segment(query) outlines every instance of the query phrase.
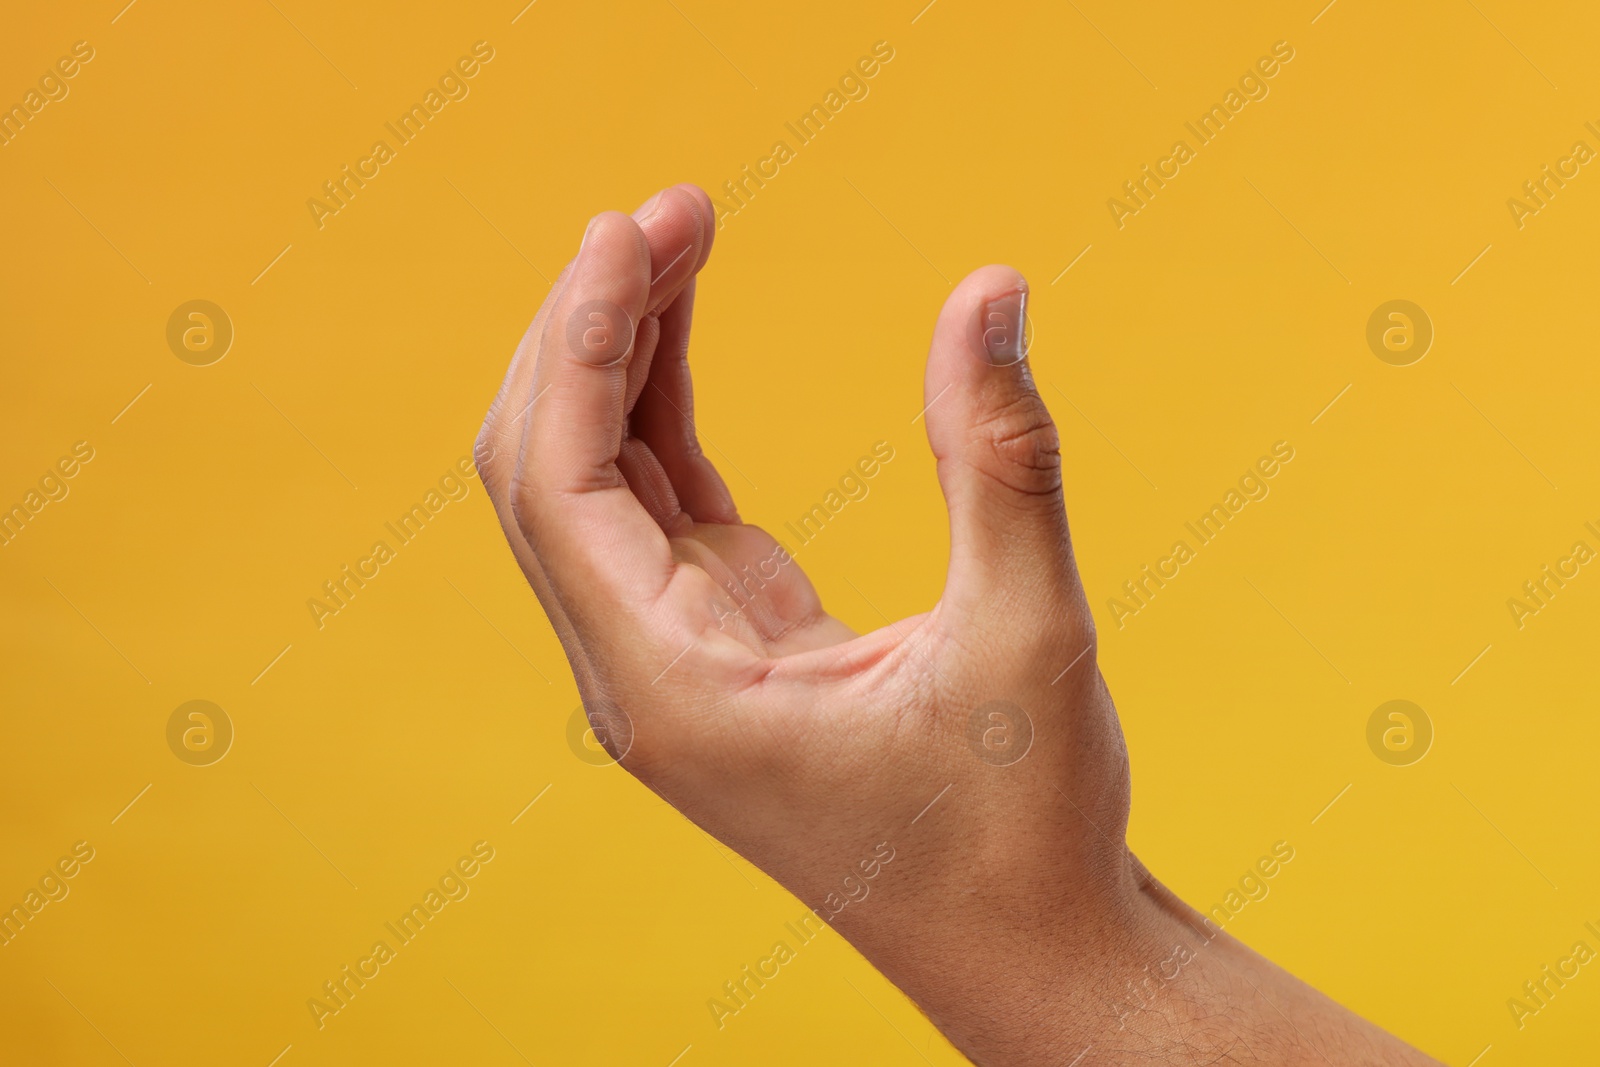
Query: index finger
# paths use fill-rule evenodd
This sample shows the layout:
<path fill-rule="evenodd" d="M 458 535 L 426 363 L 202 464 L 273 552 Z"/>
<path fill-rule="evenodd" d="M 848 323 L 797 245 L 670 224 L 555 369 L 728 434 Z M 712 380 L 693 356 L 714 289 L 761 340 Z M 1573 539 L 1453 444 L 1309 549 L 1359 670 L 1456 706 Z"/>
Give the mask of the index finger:
<path fill-rule="evenodd" d="M 626 430 L 625 403 L 628 369 L 651 292 L 651 249 L 636 221 L 618 212 L 607 212 L 593 219 L 542 331 L 530 396 L 540 397 L 538 417 L 527 419 L 510 494 L 514 517 L 559 597 L 578 623 L 601 602 L 636 603 L 653 599 L 666 587 L 674 568 L 667 537 L 634 496 L 617 465 Z"/>

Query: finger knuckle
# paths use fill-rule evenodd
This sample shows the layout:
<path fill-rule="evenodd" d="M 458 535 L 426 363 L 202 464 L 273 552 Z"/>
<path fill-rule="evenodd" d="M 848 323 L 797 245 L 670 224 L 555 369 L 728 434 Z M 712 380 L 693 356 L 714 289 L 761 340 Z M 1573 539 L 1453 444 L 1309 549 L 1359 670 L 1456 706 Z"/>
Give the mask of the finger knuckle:
<path fill-rule="evenodd" d="M 474 463 L 486 486 L 498 485 L 506 468 L 505 459 L 500 442 L 502 436 L 498 428 L 497 412 L 491 408 L 475 439 L 473 449 Z"/>
<path fill-rule="evenodd" d="M 982 447 L 980 452 L 986 472 L 1015 491 L 1027 495 L 1052 496 L 1060 491 L 1062 483 L 1059 433 L 1042 400 L 1035 392 L 1020 396 L 992 412 L 973 427 Z"/>
<path fill-rule="evenodd" d="M 538 506 L 538 493 L 536 489 L 525 482 L 519 472 L 512 476 L 508 492 L 510 509 L 513 520 L 532 549 L 537 553 L 540 543 L 540 525 L 542 509 Z"/>

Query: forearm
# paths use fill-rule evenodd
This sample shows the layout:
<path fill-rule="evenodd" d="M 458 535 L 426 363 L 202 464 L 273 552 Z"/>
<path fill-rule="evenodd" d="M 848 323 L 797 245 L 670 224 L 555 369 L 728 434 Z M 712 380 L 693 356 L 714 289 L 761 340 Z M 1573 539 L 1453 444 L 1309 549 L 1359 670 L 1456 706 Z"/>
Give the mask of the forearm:
<path fill-rule="evenodd" d="M 957 940 L 920 944 L 899 932 L 892 947 L 868 935 L 866 952 L 921 1007 L 948 1038 L 980 1067 L 1083 1064 L 1255 1064 L 1291 1067 L 1302 1065 L 1428 1065 L 1436 1062 L 1324 996 L 1211 924 L 1154 880 L 1130 857 L 1111 899 L 1095 904 L 1096 915 L 1071 915 L 1066 923 L 1044 918 L 1029 929 L 1001 921 L 947 924 Z M 975 916 L 986 911 L 981 893 L 972 893 L 970 906 Z"/>

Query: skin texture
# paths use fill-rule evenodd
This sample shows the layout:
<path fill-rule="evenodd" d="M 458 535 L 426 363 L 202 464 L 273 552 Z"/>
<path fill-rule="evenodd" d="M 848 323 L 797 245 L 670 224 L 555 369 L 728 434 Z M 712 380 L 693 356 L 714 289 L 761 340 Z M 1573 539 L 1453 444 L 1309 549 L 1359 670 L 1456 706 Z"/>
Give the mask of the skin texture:
<path fill-rule="evenodd" d="M 954 288 L 935 324 L 925 378 L 927 432 L 950 513 L 951 555 L 945 593 L 929 612 L 859 636 L 826 612 L 808 579 L 769 534 L 740 521 L 731 493 L 696 441 L 687 354 L 696 280 L 715 234 L 710 200 L 697 187 L 669 187 L 632 214 L 597 215 L 521 343 L 478 438 L 477 461 L 514 554 L 560 637 L 597 735 L 648 788 L 792 890 L 920 1006 L 975 1064 L 1108 1063 L 1425 1064 L 1434 1062 L 1259 957 L 1170 895 L 1126 849 L 1130 768 L 1114 705 L 1096 663 L 1094 623 L 1076 570 L 1064 504 L 1057 433 L 1021 354 L 1019 319 L 1027 283 L 1007 266 L 981 267 Z"/>

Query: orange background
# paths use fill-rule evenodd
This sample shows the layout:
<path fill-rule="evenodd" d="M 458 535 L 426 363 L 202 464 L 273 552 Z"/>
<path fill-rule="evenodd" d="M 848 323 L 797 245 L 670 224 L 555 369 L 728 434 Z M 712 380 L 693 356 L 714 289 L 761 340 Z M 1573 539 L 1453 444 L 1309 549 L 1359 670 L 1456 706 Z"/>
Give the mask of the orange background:
<path fill-rule="evenodd" d="M 1600 121 L 1594 8 L 1577 3 L 1044 4 L 571 4 L 108 3 L 18 9 L 0 36 L 0 102 L 17 101 L 79 40 L 95 55 L 0 153 L 4 200 L 0 507 L 20 502 L 79 440 L 95 455 L 0 553 L 5 659 L 0 904 L 18 902 L 81 839 L 95 855 L 0 953 L 0 1059 L 24 1064 L 619 1063 L 959 1063 L 921 1015 L 832 934 L 812 943 L 720 1031 L 705 1002 L 778 939 L 801 905 L 612 767 L 588 766 L 565 741 L 577 694 L 476 480 L 319 630 L 305 604 L 469 452 L 473 435 L 519 336 L 595 211 L 634 206 L 674 180 L 720 190 L 882 40 L 895 58 L 723 228 L 700 290 L 695 351 L 701 432 L 749 518 L 775 530 L 805 511 L 878 439 L 897 456 L 806 552 L 805 566 L 834 612 L 861 629 L 894 615 L 925 609 L 943 583 L 945 520 L 917 415 L 926 338 L 949 283 L 983 262 L 1010 261 L 1033 280 L 1034 367 L 1061 427 L 1075 537 L 1134 762 L 1133 849 L 1166 883 L 1206 909 L 1280 839 L 1297 853 L 1228 929 L 1330 994 L 1452 1065 L 1577 1064 L 1599 1039 L 1600 981 L 1587 967 L 1519 1030 L 1505 1003 L 1600 921 L 1592 777 L 1599 579 L 1586 567 L 1519 630 L 1506 602 L 1600 523 L 1592 339 L 1600 181 L 1585 168 L 1519 229 L 1506 203 Z M 479 840 L 495 850 L 459 899 L 320 1030 L 306 1005 Z M 1106 603 L 1281 439 L 1296 458 L 1120 630 Z M 306 204 L 480 40 L 494 58 L 320 230 Z M 1295 57 L 1123 228 L 1106 205 L 1281 40 Z M 1421 362 L 1391 367 L 1367 348 L 1367 317 L 1392 298 L 1419 304 L 1437 333 Z M 1435 733 L 1420 763 L 1390 767 L 1367 748 L 1367 718 L 1392 698 L 1419 704 Z M 167 347 L 168 316 L 195 298 L 221 306 L 236 334 L 220 362 L 192 367 Z M 188 766 L 167 745 L 173 709 L 198 698 L 222 707 L 236 734 L 221 762 Z"/>

